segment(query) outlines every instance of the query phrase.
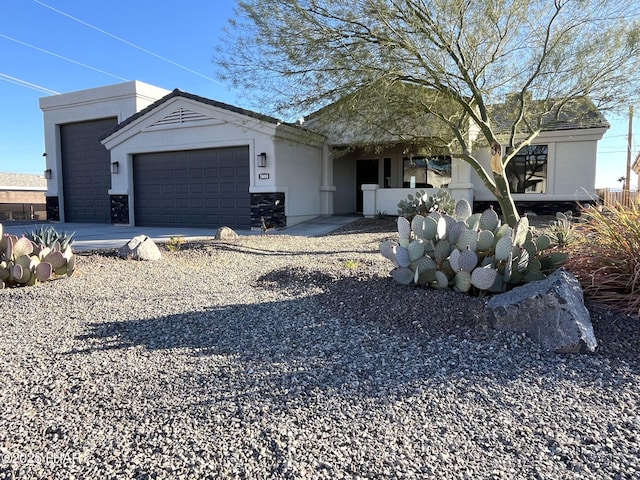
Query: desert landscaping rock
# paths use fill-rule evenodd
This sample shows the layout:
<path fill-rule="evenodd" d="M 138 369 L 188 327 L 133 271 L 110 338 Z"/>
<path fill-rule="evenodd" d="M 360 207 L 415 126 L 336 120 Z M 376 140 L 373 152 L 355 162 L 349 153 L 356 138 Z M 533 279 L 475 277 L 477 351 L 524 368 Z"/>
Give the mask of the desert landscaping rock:
<path fill-rule="evenodd" d="M 144 235 L 137 235 L 119 249 L 118 252 L 119 256 L 124 259 L 128 259 L 150 261 L 155 261 L 160 260 L 161 254 L 157 246 L 152 239 Z"/>
<path fill-rule="evenodd" d="M 582 289 L 577 279 L 564 269 L 559 269 L 543 280 L 529 283 L 502 294 L 493 296 L 485 308 L 490 326 L 497 329 L 524 333 L 539 343 L 545 348 L 558 353 L 583 353 L 596 351 L 597 344 L 588 310 L 584 304 Z"/>
<path fill-rule="evenodd" d="M 230 227 L 225 226 L 217 229 L 215 236 L 216 241 L 217 240 L 231 241 L 238 238 L 238 234 Z"/>
<path fill-rule="evenodd" d="M 484 314 L 485 299 L 398 285 L 389 276 L 388 261 L 377 252 L 380 241 L 394 237 L 394 223 L 363 220 L 328 237 L 305 238 L 280 235 L 240 237 L 233 242 L 216 241 L 185 245 L 179 252 L 164 251 L 158 262 L 126 262 L 113 252 L 79 254 L 75 276 L 34 287 L 0 291 L 3 313 L 0 319 L 0 478 L 264 479 L 449 478 L 639 478 L 640 432 L 640 363 L 637 351 L 640 322 L 588 304 L 599 348 L 592 356 L 552 354 L 521 333 L 497 331 L 488 327 Z"/>

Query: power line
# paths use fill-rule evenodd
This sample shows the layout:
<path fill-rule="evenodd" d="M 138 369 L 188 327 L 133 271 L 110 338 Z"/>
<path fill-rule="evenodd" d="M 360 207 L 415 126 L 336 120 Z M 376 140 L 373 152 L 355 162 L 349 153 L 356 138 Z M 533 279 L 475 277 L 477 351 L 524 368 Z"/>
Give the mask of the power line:
<path fill-rule="evenodd" d="M 154 57 L 178 67 L 200 77 L 226 87 L 224 84 L 214 79 L 192 69 L 160 55 L 120 37 L 106 31 L 100 28 L 60 10 L 53 7 L 39 0 L 32 0 L 36 3 L 57 13 L 97 31 L 112 38 Z"/>
<path fill-rule="evenodd" d="M 0 72 L 0 80 L 2 80 L 21 86 L 45 93 L 50 94 L 56 95 L 60 93 L 42 86 L 4 74 Z"/>
<path fill-rule="evenodd" d="M 125 81 L 128 81 L 128 79 L 105 71 L 69 58 L 44 49 L 28 43 L 19 40 L 0 33 L 0 37 L 4 38 L 11 41 L 36 50 L 61 59 L 92 70 L 112 77 L 118 79 Z"/>

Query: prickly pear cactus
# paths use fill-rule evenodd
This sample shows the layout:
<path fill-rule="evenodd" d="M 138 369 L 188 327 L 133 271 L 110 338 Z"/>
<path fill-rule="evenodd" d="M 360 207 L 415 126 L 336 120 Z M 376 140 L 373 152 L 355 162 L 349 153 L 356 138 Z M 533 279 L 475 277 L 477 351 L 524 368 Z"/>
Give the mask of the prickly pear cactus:
<path fill-rule="evenodd" d="M 380 244 L 380 253 L 396 266 L 391 273 L 396 282 L 405 285 L 411 284 L 478 294 L 502 292 L 520 284 L 541 279 L 562 265 L 567 259 L 566 254 L 554 249 L 554 242 L 546 235 L 535 235 L 525 215 L 514 228 L 502 224 L 496 212 L 491 208 L 481 213 L 472 214 L 469 205 L 459 201 L 451 215 L 436 210 L 413 216 L 411 221 L 401 217 L 398 220 L 398 242 L 386 241 Z"/>
<path fill-rule="evenodd" d="M 440 190 L 433 195 L 430 195 L 423 190 L 419 190 L 414 194 L 408 194 L 407 199 L 403 200 L 398 203 L 398 215 L 411 220 L 417 215 L 425 216 L 434 211 L 443 212 L 451 214 L 455 211 L 455 202 L 446 190 Z"/>
<path fill-rule="evenodd" d="M 18 237 L 13 235 L 3 234 L 3 229 L 0 223 L 0 288 L 20 286 L 31 286 L 47 281 L 56 276 L 66 275 L 71 277 L 75 266 L 75 258 L 71 246 L 72 240 L 70 236 L 59 236 L 51 226 L 40 232 L 46 237 L 43 239 L 36 235 L 38 241 L 34 241 L 26 236 Z M 46 245 L 38 242 L 50 241 L 55 238 L 53 245 Z"/>

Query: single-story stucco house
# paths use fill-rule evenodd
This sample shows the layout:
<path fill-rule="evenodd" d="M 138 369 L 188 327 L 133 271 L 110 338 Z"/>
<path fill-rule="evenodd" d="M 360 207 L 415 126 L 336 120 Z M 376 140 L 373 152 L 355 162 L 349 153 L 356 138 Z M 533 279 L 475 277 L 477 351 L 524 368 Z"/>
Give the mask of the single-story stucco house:
<path fill-rule="evenodd" d="M 45 194 L 47 187 L 44 176 L 31 174 L 0 172 L 0 222 L 30 220 L 46 220 Z"/>
<path fill-rule="evenodd" d="M 40 103 L 44 118 L 48 186 L 46 195 L 48 218 L 68 222 L 93 222 L 148 226 L 230 226 L 237 229 L 259 228 L 262 216 L 278 227 L 290 226 L 319 216 L 356 213 L 372 216 L 379 212 L 397 214 L 397 202 L 418 189 L 448 188 L 455 199 L 465 198 L 480 207 L 494 198 L 466 163 L 449 157 L 428 157 L 399 145 L 376 149 L 345 148 L 344 138 L 322 135 L 305 125 L 284 123 L 274 118 L 178 90 L 170 91 L 135 81 L 41 98 Z M 560 210 L 595 197 L 596 145 L 610 126 L 599 113 L 589 124 L 562 124 L 542 133 L 514 164 L 513 192 L 516 201 L 522 208 L 539 214 L 551 209 Z M 489 150 L 479 154 L 489 165 Z"/>

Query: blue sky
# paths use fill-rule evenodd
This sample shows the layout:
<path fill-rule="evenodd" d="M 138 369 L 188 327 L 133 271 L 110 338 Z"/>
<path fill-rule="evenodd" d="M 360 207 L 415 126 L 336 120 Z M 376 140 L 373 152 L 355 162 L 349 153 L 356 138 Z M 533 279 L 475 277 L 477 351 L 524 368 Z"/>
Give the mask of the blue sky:
<path fill-rule="evenodd" d="M 62 93 L 132 80 L 139 80 L 170 90 L 174 88 L 251 109 L 242 94 L 225 87 L 216 78 L 216 66 L 212 61 L 213 52 L 228 18 L 233 16 L 234 0 L 183 0 L 179 2 L 152 0 L 111 0 L 107 2 L 68 0 L 5 0 L 0 18 L 0 99 L 2 108 L 0 118 L 0 171 L 41 174 L 44 169 L 44 146 L 42 113 L 39 109 L 38 99 L 49 94 L 35 87 Z M 596 187 L 621 187 L 617 179 L 625 174 L 628 119 L 623 117 L 609 117 L 612 126 L 599 147 Z M 632 173 L 632 185 L 637 185 L 636 177 Z M 638 150 L 634 140 L 634 157 Z"/>

